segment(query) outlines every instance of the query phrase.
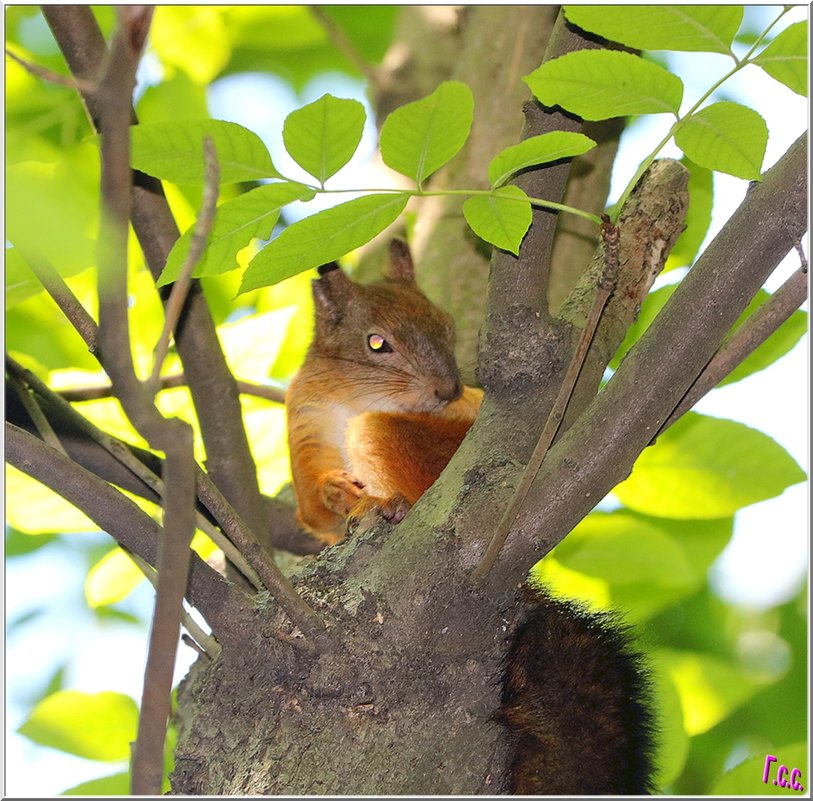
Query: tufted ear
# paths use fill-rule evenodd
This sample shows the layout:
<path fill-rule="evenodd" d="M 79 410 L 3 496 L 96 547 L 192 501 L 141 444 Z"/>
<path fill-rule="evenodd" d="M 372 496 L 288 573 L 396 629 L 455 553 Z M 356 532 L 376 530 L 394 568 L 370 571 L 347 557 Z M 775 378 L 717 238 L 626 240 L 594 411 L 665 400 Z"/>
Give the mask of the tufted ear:
<path fill-rule="evenodd" d="M 312 289 L 316 319 L 334 324 L 340 322 L 344 315 L 353 293 L 353 283 L 335 262 L 318 267 L 320 277 L 312 282 Z"/>
<path fill-rule="evenodd" d="M 389 265 L 386 273 L 386 277 L 393 280 L 411 284 L 415 282 L 413 259 L 408 244 L 403 240 L 396 238 L 390 241 L 389 252 Z"/>

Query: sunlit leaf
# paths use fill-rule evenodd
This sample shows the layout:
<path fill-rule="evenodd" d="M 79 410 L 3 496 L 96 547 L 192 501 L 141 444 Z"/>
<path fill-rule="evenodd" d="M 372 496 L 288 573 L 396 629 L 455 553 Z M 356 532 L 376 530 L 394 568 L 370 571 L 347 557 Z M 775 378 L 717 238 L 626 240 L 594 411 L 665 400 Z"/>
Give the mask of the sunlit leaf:
<path fill-rule="evenodd" d="M 595 142 L 584 134 L 561 131 L 556 131 L 528 138 L 519 144 L 508 147 L 495 156 L 489 164 L 488 175 L 492 187 L 499 187 L 511 176 L 529 167 L 583 154 L 596 146 Z"/>
<path fill-rule="evenodd" d="M 727 173 L 743 179 L 759 180 L 768 137 L 767 124 L 757 112 L 740 104 L 728 101 L 720 101 L 700 110 L 686 119 L 675 134 L 675 141 L 688 157 L 701 166 Z"/>
<path fill-rule="evenodd" d="M 284 206 L 295 200 L 312 196 L 313 192 L 301 184 L 285 182 L 262 185 L 218 206 L 206 247 L 193 272 L 194 277 L 214 275 L 238 268 L 237 253 L 254 238 L 269 239 Z M 175 243 L 168 257 L 166 266 L 157 282 L 159 286 L 172 282 L 178 277 L 189 250 L 195 227 L 194 223 Z"/>
<path fill-rule="evenodd" d="M 566 18 L 572 23 L 587 31 L 632 48 L 647 50 L 703 51 L 728 54 L 733 40 L 742 22 L 743 6 L 686 6 L 682 5 L 598 6 L 565 6 Z"/>
<path fill-rule="evenodd" d="M 690 741 L 683 724 L 683 713 L 677 688 L 661 663 L 646 661 L 649 670 L 652 690 L 653 708 L 657 710 L 658 728 L 658 735 L 655 739 L 656 747 L 654 781 L 658 788 L 670 784 L 682 773 L 688 755 Z"/>
<path fill-rule="evenodd" d="M 523 79 L 544 106 L 559 106 L 587 120 L 599 120 L 635 114 L 666 113 L 677 114 L 683 96 L 683 84 L 679 78 L 661 67 L 632 54 L 605 50 L 583 50 L 569 53 L 546 62 Z"/>
<path fill-rule="evenodd" d="M 205 87 L 192 80 L 182 67 L 177 67 L 172 76 L 168 76 L 160 82 L 147 87 L 137 103 L 136 109 L 140 123 L 151 123 L 161 121 L 174 121 L 180 119 L 196 119 L 209 117 Z M 159 12 L 166 8 L 162 6 Z"/>
<path fill-rule="evenodd" d="M 244 274 L 240 289 L 241 293 L 283 280 L 304 271 L 335 260 L 369 241 L 397 219 L 406 206 L 409 196 L 403 193 L 368 195 L 316 213 L 289 226 L 254 258 Z"/>
<path fill-rule="evenodd" d="M 740 796 L 766 795 L 777 796 L 780 792 L 790 795 L 791 791 L 804 792 L 808 784 L 809 768 L 809 746 L 805 741 L 791 744 L 766 748 L 766 753 L 745 760 L 724 774 L 709 790 L 709 794 L 729 797 Z M 783 764 L 787 770 L 780 779 L 787 783 L 785 788 L 780 785 L 779 769 Z M 767 762 L 767 755 L 776 757 L 775 761 Z M 768 781 L 764 780 L 766 765 L 768 769 Z M 792 779 L 799 786 L 794 788 L 791 784 Z M 800 775 L 792 773 L 794 769 L 800 771 Z"/>
<path fill-rule="evenodd" d="M 203 141 L 205 137 L 211 138 L 215 147 L 220 171 L 220 181 L 224 183 L 280 177 L 262 140 L 253 132 L 235 123 L 209 119 L 139 124 L 131 128 L 131 163 L 134 168 L 153 176 L 178 183 L 202 183 L 204 179 Z"/>
<path fill-rule="evenodd" d="M 267 375 L 278 356 L 284 342 L 288 327 L 295 311 L 294 307 L 288 307 L 269 312 L 247 316 L 233 322 L 220 325 L 217 330 L 229 367 L 235 376 L 242 378 L 247 377 L 258 380 Z"/>
<path fill-rule="evenodd" d="M 115 547 L 104 556 L 91 568 L 86 577 L 84 587 L 86 602 L 90 608 L 95 608 L 116 603 L 126 597 L 145 580 L 143 574 L 129 556 L 120 547 Z"/>
<path fill-rule="evenodd" d="M 335 97 L 326 93 L 317 100 L 289 114 L 283 125 L 283 138 L 286 150 L 303 169 L 318 180 L 321 185 L 344 166 L 354 154 L 360 142 L 366 117 L 363 105 L 357 101 Z"/>
<path fill-rule="evenodd" d="M 36 706 L 17 731 L 38 744 L 89 759 L 104 761 L 114 761 L 128 759 L 130 755 L 130 744 L 135 740 L 138 715 L 138 708 L 132 698 L 116 692 L 103 692 L 92 694 L 71 690 L 62 690 L 46 698 Z"/>
<path fill-rule="evenodd" d="M 387 166 L 412 179 L 420 186 L 433 173 L 453 158 L 465 144 L 471 128 L 474 104 L 472 92 L 466 84 L 456 81 L 448 81 L 443 83 L 430 95 L 420 100 L 405 104 L 391 113 L 384 121 L 380 137 L 380 148 L 383 161 Z"/>
<path fill-rule="evenodd" d="M 805 474 L 782 447 L 765 434 L 736 422 L 688 413 L 659 437 L 655 445 L 646 449 L 637 460 L 630 477 L 616 487 L 613 492 L 628 507 L 656 517 L 691 518 L 702 519 L 728 517 L 742 507 L 779 495 L 787 487 L 804 480 Z"/>
<path fill-rule="evenodd" d="M 467 222 L 475 233 L 490 244 L 517 255 L 522 241 L 532 221 L 531 205 L 524 191 L 517 186 L 509 185 L 496 190 L 496 195 L 476 195 L 467 199 L 463 206 L 463 213 Z"/>
<path fill-rule="evenodd" d="M 131 780 L 129 772 L 122 772 L 83 782 L 62 792 L 61 796 L 126 796 L 131 794 Z"/>
<path fill-rule="evenodd" d="M 695 736 L 707 731 L 730 715 L 752 697 L 758 689 L 758 685 L 746 678 L 737 665 L 711 655 L 696 652 L 659 649 L 652 657 L 670 677 L 677 688 L 682 705 L 685 729 L 689 736 Z"/>
<path fill-rule="evenodd" d="M 778 34 L 772 42 L 754 58 L 754 63 L 759 65 L 771 76 L 802 96 L 807 96 L 808 55 L 808 24 L 806 20 L 792 25 Z"/>

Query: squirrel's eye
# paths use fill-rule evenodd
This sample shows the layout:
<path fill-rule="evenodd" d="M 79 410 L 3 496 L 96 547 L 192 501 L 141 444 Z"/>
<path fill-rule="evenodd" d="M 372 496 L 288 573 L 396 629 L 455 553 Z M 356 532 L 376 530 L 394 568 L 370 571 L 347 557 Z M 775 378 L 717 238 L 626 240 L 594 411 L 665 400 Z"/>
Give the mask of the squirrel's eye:
<path fill-rule="evenodd" d="M 385 338 L 378 334 L 372 333 L 374 334 L 369 334 L 367 338 L 368 346 L 373 352 L 383 353 L 392 352 L 392 348 L 386 340 Z"/>

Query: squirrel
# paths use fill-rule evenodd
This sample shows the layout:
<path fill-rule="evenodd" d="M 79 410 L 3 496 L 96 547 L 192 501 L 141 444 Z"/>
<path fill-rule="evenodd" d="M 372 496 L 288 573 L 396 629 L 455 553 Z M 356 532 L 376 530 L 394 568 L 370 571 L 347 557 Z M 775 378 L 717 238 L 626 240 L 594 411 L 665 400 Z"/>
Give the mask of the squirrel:
<path fill-rule="evenodd" d="M 340 542 L 367 515 L 375 513 L 396 524 L 440 474 L 464 438 L 479 410 L 483 392 L 463 385 L 454 356 L 454 328 L 452 318 L 426 298 L 415 282 L 413 261 L 407 243 L 397 239 L 390 243 L 389 264 L 383 280 L 366 285 L 353 282 L 335 262 L 321 267 L 312 285 L 315 316 L 314 337 L 302 366 L 290 384 L 286 398 L 291 466 L 300 523 L 328 546 Z M 653 721 L 649 706 L 649 684 L 640 656 L 631 649 L 627 630 L 608 613 L 590 613 L 575 604 L 552 599 L 542 587 L 524 587 L 524 616 L 513 635 L 503 668 L 502 703 L 497 717 L 510 732 L 513 754 L 508 790 L 516 794 L 646 794 L 652 792 Z"/>

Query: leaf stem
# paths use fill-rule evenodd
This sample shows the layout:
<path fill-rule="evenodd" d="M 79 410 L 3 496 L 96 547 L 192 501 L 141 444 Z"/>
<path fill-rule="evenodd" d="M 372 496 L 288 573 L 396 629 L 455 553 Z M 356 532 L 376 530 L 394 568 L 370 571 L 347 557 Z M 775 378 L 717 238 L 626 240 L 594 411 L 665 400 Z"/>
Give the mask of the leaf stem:
<path fill-rule="evenodd" d="M 735 66 L 711 86 L 695 103 L 687 113 L 680 117 L 676 121 L 670 128 L 666 135 L 643 161 L 617 201 L 610 210 L 609 214 L 612 221 L 616 222 L 622 208 L 640 179 L 652 163 L 660 151 L 683 125 L 720 86 L 750 62 L 749 60 L 757 47 L 768 33 L 788 10 L 784 8 L 780 13 L 760 35 L 757 40 L 742 60 L 735 59 Z"/>

